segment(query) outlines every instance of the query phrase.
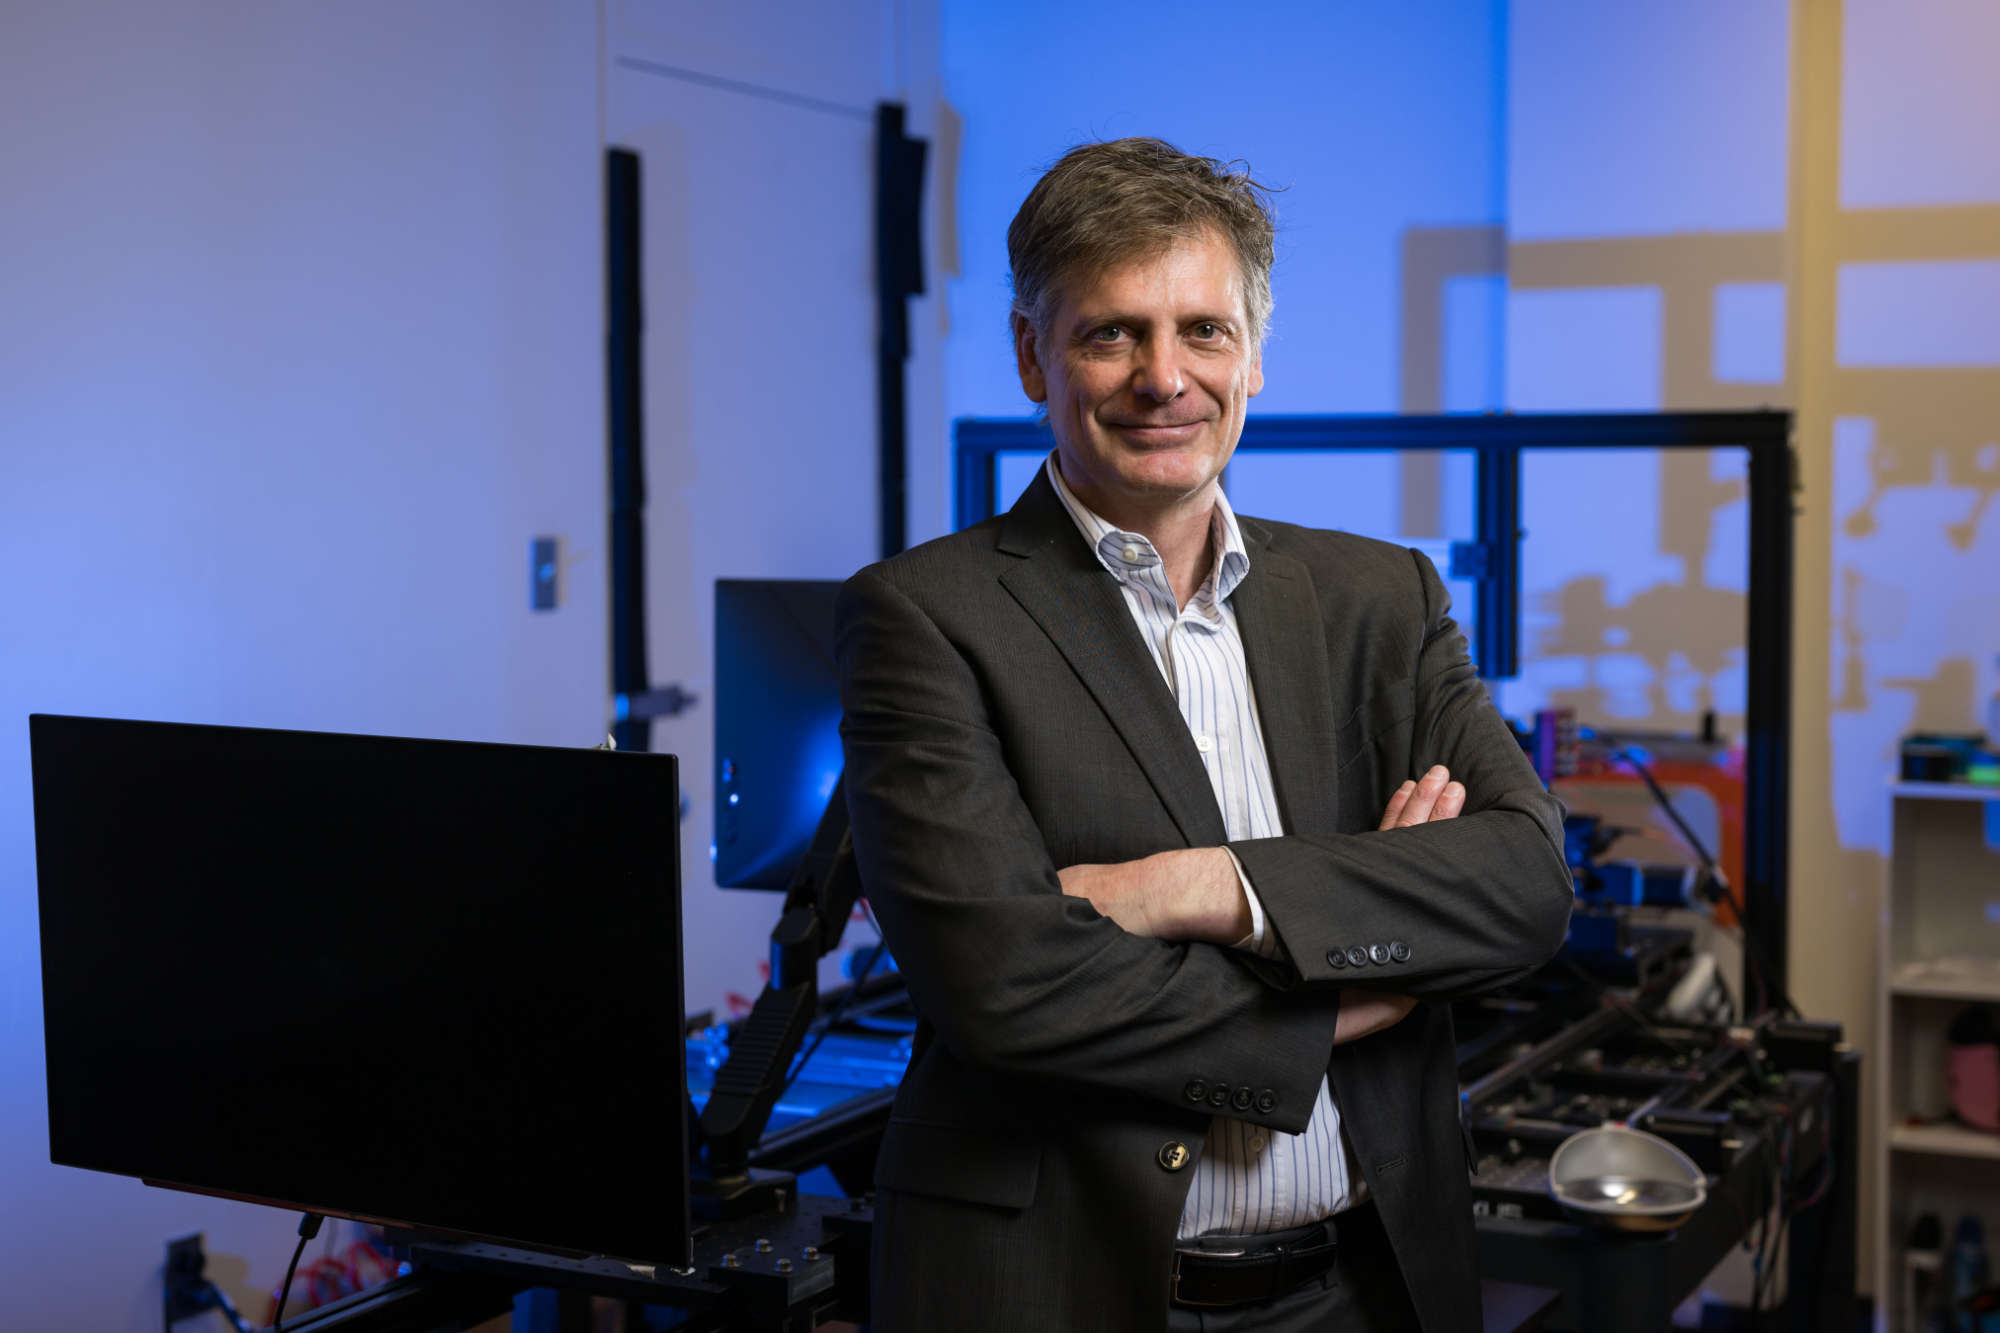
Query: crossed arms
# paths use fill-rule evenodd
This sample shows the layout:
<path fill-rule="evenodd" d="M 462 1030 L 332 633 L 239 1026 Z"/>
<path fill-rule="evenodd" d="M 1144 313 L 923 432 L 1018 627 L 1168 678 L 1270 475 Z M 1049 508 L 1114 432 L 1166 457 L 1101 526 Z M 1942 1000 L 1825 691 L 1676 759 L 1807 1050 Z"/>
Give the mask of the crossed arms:
<path fill-rule="evenodd" d="M 1200 941 L 1241 947 L 1254 926 L 1236 859 L 1222 848 L 1172 850 L 1134 861 L 1108 865 L 1082 864 L 1059 871 L 1063 893 L 1087 899 L 1100 912 L 1131 933 L 1167 940 Z M 1464 807 L 1466 792 L 1443 765 L 1436 765 L 1419 780 L 1406 780 L 1391 797 L 1376 831 L 1386 832 L 1456 817 Z M 1333 1044 L 1341 1045 L 1392 1027 L 1414 1008 L 1416 998 L 1395 993 L 1342 988 Z"/>

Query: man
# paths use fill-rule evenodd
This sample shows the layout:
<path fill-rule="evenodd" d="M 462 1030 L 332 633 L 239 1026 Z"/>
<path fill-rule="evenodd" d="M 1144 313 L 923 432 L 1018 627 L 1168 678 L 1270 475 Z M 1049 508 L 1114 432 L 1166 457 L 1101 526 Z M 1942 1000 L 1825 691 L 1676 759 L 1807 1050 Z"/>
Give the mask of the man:
<path fill-rule="evenodd" d="M 847 791 L 861 878 L 925 1022 L 881 1147 L 874 1256 L 877 1329 L 1353 1329 L 1462 1333 L 1480 1326 L 1464 1137 L 1447 1000 L 1525 975 L 1561 944 L 1571 899 L 1556 804 L 1539 784 L 1475 675 L 1437 575 L 1421 555 L 1376 541 L 1235 517 L 1218 486 L 1261 380 L 1274 229 L 1248 178 L 1150 139 L 1076 148 L 1036 184 L 1010 229 L 1015 345 L 1023 390 L 1044 408 L 1057 445 L 1042 475 L 1008 514 L 860 572 L 845 587 L 838 619 Z"/>

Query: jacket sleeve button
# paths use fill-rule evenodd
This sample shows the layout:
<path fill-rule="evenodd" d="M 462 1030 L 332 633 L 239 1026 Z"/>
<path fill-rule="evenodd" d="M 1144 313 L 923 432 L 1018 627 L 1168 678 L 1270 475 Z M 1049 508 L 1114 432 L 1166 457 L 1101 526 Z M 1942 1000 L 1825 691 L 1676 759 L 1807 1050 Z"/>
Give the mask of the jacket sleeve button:
<path fill-rule="evenodd" d="M 1344 969 L 1348 965 L 1345 953 L 1339 949 L 1331 949 L 1326 952 L 1325 957 L 1328 965 L 1336 970 Z"/>
<path fill-rule="evenodd" d="M 1391 959 L 1390 950 L 1386 944 L 1377 943 L 1369 947 L 1368 954 L 1371 961 L 1378 966 L 1388 964 Z"/>
<path fill-rule="evenodd" d="M 1216 1083 L 1210 1087 L 1207 1099 L 1212 1108 L 1220 1109 L 1228 1105 L 1232 1090 L 1230 1086 L 1225 1083 Z"/>
<path fill-rule="evenodd" d="M 1184 1088 L 1184 1095 L 1189 1102 L 1200 1103 L 1206 1099 L 1209 1091 L 1208 1083 L 1197 1078 L 1189 1081 Z"/>
<path fill-rule="evenodd" d="M 1231 1100 L 1231 1104 L 1234 1109 L 1240 1112 L 1249 1110 L 1254 1103 L 1254 1095 L 1251 1089 L 1246 1086 L 1236 1088 Z"/>
<path fill-rule="evenodd" d="M 1405 941 L 1398 940 L 1392 940 L 1388 946 L 1391 959 L 1396 963 L 1404 963 L 1409 961 L 1412 951 Z"/>
<path fill-rule="evenodd" d="M 1259 1091 L 1256 1095 L 1255 1106 L 1259 1113 L 1268 1115 L 1274 1110 L 1278 1100 L 1274 1091 L 1269 1089 Z"/>
<path fill-rule="evenodd" d="M 1350 965 L 1357 968 L 1368 966 L 1370 956 L 1368 950 L 1357 945 L 1348 949 L 1347 958 Z"/>

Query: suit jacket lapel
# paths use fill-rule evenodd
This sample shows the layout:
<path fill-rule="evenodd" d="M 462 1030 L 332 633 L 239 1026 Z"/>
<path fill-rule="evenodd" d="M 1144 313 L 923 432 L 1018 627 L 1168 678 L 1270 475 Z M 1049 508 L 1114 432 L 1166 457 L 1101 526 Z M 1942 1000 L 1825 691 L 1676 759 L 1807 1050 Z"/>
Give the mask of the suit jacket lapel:
<path fill-rule="evenodd" d="M 1338 833 L 1337 750 L 1331 671 L 1321 613 L 1311 575 L 1302 561 L 1268 550 L 1269 532 L 1253 521 L 1238 517 L 1250 556 L 1249 571 L 1232 595 L 1278 801 L 1287 833 L 1331 835 Z"/>
<path fill-rule="evenodd" d="M 998 548 L 1023 558 L 1003 572 L 1000 581 L 1048 635 L 1122 737 L 1190 846 L 1217 846 L 1226 840 L 1223 822 L 1198 751 L 1168 687 L 1132 619 L 1116 581 L 1088 549 L 1045 474 L 1040 474 L 1004 521 Z"/>

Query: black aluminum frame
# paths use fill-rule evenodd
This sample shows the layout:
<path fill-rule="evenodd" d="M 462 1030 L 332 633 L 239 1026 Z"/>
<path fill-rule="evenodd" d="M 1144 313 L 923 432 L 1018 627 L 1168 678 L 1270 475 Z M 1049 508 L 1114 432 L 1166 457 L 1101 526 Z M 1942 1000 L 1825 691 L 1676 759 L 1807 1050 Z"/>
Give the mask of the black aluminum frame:
<path fill-rule="evenodd" d="M 1521 452 L 1528 449 L 1680 448 L 1744 448 L 1748 453 L 1749 559 L 1746 627 L 1745 927 L 1768 953 L 1767 989 L 1773 1000 L 1787 993 L 1789 753 L 1796 469 L 1789 412 L 1453 415 L 1272 415 L 1247 418 L 1238 452 L 1472 451 L 1476 458 L 1475 541 L 1463 553 L 1477 592 L 1473 652 L 1482 675 L 1497 680 L 1519 674 Z M 1054 445 L 1045 423 L 1025 418 L 965 418 L 954 427 L 954 517 L 960 529 L 994 515 L 998 458 L 1002 453 L 1045 452 Z"/>

